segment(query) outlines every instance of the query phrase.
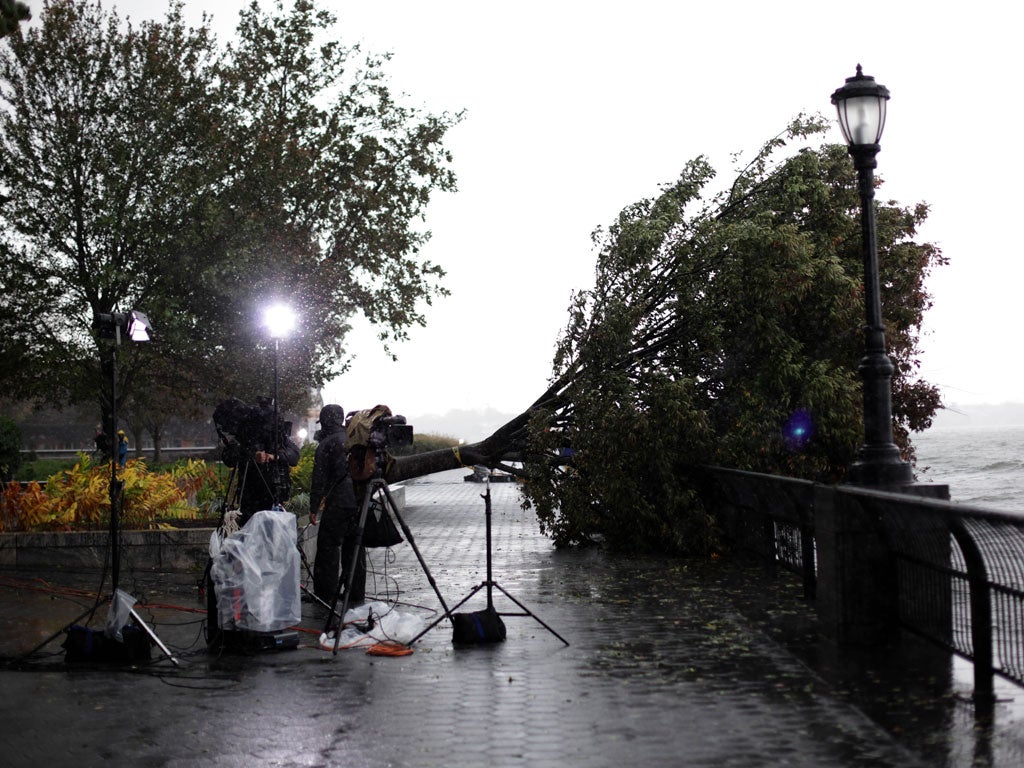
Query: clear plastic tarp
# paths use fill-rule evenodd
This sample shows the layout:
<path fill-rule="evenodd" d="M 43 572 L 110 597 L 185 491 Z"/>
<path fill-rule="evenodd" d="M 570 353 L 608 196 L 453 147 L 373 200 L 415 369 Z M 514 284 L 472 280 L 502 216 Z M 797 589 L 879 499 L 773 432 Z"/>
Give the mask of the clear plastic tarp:
<path fill-rule="evenodd" d="M 300 559 L 297 544 L 296 518 L 292 513 L 280 510 L 267 510 L 256 512 L 241 529 L 227 536 L 215 532 L 211 539 L 210 552 L 212 559 L 211 575 L 217 599 L 218 620 L 221 630 L 241 629 L 259 632 L 272 632 L 298 624 L 301 620 Z"/>
<path fill-rule="evenodd" d="M 124 642 L 122 631 L 131 616 L 131 612 L 137 600 L 129 594 L 118 588 L 115 592 L 110 605 L 105 632 L 106 636 L 118 642 Z"/>

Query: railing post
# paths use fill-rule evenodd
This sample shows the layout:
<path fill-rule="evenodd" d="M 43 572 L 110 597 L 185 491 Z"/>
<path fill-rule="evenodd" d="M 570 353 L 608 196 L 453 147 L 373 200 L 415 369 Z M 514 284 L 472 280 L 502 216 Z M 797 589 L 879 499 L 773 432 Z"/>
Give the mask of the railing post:
<path fill-rule="evenodd" d="M 877 520 L 852 496 L 838 487 L 819 485 L 814 490 L 815 528 L 818 562 L 817 600 L 823 633 L 840 645 L 876 646 L 886 643 L 896 636 L 898 629 L 896 606 L 896 585 L 894 562 Z"/>
<path fill-rule="evenodd" d="M 949 528 L 963 555 L 968 577 L 974 676 L 974 699 L 977 716 L 988 719 L 993 714 L 995 701 L 991 590 L 984 559 L 973 538 L 965 527 L 962 519 L 953 516 L 949 517 Z"/>
<path fill-rule="evenodd" d="M 817 595 L 817 571 L 815 537 L 812 526 L 805 523 L 800 526 L 801 546 L 802 580 L 804 598 L 815 599 Z"/>

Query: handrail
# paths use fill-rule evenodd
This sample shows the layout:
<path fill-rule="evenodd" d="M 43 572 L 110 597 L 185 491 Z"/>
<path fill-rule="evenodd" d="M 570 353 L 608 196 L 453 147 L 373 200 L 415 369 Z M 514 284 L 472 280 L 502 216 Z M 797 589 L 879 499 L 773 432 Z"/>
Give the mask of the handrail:
<path fill-rule="evenodd" d="M 705 500 L 718 519 L 721 529 L 735 544 L 802 575 L 806 597 L 815 597 L 815 590 L 849 588 L 855 597 L 843 604 L 850 610 L 862 610 L 863 587 L 857 584 L 821 583 L 818 572 L 823 543 L 830 547 L 853 547 L 864 540 L 865 529 L 857 528 L 857 535 L 838 536 L 831 530 L 828 542 L 818 541 L 822 531 L 815 499 L 833 508 L 829 526 L 856 518 L 856 525 L 874 527 L 882 557 L 892 564 L 897 595 L 880 595 L 869 620 L 891 621 L 886 611 L 891 603 L 895 613 L 891 620 L 974 662 L 974 697 L 979 713 L 992 710 L 995 674 L 1024 687 L 1024 512 L 991 509 L 927 496 L 936 486 L 912 486 L 900 492 L 847 485 L 823 485 L 804 480 L 721 467 L 703 466 Z M 968 592 L 965 609 L 954 597 L 958 592 Z M 839 554 L 855 563 L 859 553 L 853 551 Z M 836 595 L 820 594 L 821 602 L 836 601 Z M 834 570 L 843 578 L 843 567 Z"/>

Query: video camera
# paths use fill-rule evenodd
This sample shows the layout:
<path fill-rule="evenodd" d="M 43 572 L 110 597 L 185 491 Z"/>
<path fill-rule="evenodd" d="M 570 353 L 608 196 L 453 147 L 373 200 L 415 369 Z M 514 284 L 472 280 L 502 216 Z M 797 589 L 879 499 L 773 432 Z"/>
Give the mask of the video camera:
<path fill-rule="evenodd" d="M 413 426 L 406 423 L 406 417 L 399 415 L 383 416 L 376 419 L 371 426 L 367 445 L 376 448 L 390 448 L 411 446 L 413 442 Z"/>
<path fill-rule="evenodd" d="M 247 404 L 236 398 L 230 398 L 221 402 L 214 411 L 213 419 L 221 440 L 227 445 L 237 444 L 246 456 L 252 456 L 256 451 L 263 450 L 275 453 L 280 444 L 291 436 L 292 423 L 278 418 L 276 424 L 274 409 L 270 398 L 259 398 L 256 405 Z M 275 446 L 275 435 L 279 444 Z"/>

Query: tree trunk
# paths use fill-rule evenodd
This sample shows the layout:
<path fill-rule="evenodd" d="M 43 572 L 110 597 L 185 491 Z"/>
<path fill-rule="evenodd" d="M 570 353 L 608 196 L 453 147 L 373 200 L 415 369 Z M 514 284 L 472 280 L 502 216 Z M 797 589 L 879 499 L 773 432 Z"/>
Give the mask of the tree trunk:
<path fill-rule="evenodd" d="M 148 430 L 153 441 L 153 465 L 161 463 L 162 453 L 162 424 L 150 424 Z"/>
<path fill-rule="evenodd" d="M 526 427 L 535 406 L 515 417 L 484 440 L 476 443 L 406 456 L 397 457 L 387 470 L 386 479 L 390 484 L 447 470 L 480 465 L 493 469 L 500 467 L 514 473 L 514 469 L 502 463 L 520 460 L 525 449 Z"/>

